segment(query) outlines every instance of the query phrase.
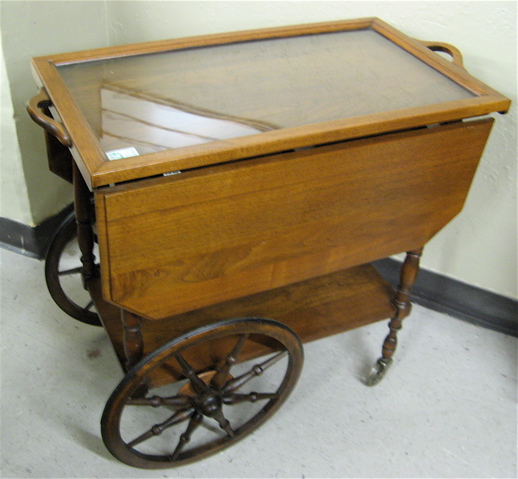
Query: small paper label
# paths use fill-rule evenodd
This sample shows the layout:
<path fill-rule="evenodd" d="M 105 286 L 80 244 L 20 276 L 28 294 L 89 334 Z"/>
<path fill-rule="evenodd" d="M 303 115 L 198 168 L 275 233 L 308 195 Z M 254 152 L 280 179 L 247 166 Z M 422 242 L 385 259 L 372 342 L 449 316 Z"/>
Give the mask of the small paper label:
<path fill-rule="evenodd" d="M 139 154 L 135 147 L 126 147 L 128 148 L 124 148 L 110 151 L 106 152 L 107 156 L 109 160 L 116 160 L 140 155 Z"/>

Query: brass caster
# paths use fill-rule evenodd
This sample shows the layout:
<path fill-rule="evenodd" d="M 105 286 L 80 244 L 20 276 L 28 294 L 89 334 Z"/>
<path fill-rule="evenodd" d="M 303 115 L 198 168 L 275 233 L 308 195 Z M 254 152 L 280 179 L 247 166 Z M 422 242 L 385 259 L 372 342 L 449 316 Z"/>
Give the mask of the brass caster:
<path fill-rule="evenodd" d="M 383 379 L 389 368 L 392 363 L 392 359 L 380 358 L 373 367 L 365 383 L 369 386 L 375 386 Z"/>

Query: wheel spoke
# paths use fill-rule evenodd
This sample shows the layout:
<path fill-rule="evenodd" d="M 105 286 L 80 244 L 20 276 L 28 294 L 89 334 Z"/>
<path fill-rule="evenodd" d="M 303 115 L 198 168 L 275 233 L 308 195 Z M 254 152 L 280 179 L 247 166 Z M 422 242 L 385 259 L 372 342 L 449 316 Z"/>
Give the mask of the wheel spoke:
<path fill-rule="evenodd" d="M 92 309 L 91 308 L 95 305 L 94 304 L 93 300 L 90 300 L 88 304 L 84 307 L 84 310 L 88 311 Z"/>
<path fill-rule="evenodd" d="M 58 273 L 59 276 L 63 276 L 76 274 L 80 274 L 82 271 L 82 266 L 78 266 L 78 267 L 66 270 L 60 271 Z"/>
<path fill-rule="evenodd" d="M 133 447 L 143 442 L 152 437 L 160 435 L 165 430 L 170 427 L 183 421 L 190 417 L 194 413 L 194 408 L 190 408 L 178 411 L 165 421 L 159 424 L 155 425 L 147 431 L 128 443 L 129 447 Z"/>
<path fill-rule="evenodd" d="M 235 434 L 229 422 L 225 417 L 220 407 L 212 416 L 218 423 L 221 429 L 225 431 L 229 437 L 234 438 Z"/>
<path fill-rule="evenodd" d="M 231 367 L 235 364 L 244 345 L 249 335 L 247 334 L 242 334 L 239 338 L 236 344 L 231 352 L 225 359 L 225 361 L 221 367 L 211 381 L 211 385 L 218 390 L 222 388 L 226 381 L 230 371 Z"/>
<path fill-rule="evenodd" d="M 237 390 L 241 387 L 246 383 L 255 377 L 261 375 L 265 370 L 273 365 L 287 354 L 287 351 L 281 351 L 272 357 L 262 363 L 254 365 L 249 371 L 238 377 L 233 379 L 229 380 L 222 389 L 223 393 L 226 394 L 231 393 Z"/>
<path fill-rule="evenodd" d="M 177 353 L 175 356 L 178 362 L 182 369 L 183 374 L 189 379 L 192 385 L 195 392 L 197 393 L 201 393 L 206 391 L 208 387 L 205 383 L 201 378 L 197 376 L 194 370 L 190 364 L 186 361 L 180 353 Z"/>
<path fill-rule="evenodd" d="M 223 403 L 227 405 L 233 405 L 245 402 L 254 402 L 262 400 L 273 399 L 277 399 L 280 395 L 277 393 L 259 393 L 254 392 L 247 394 L 240 394 L 232 393 L 227 395 L 223 397 Z"/>
<path fill-rule="evenodd" d="M 185 446 L 190 440 L 193 433 L 203 421 L 203 417 L 200 413 L 195 413 L 191 418 L 187 427 L 186 431 L 181 435 L 178 443 L 171 457 L 171 461 L 175 461 Z"/>
<path fill-rule="evenodd" d="M 66 276 L 70 275 L 79 274 L 82 272 L 83 267 L 82 265 L 74 268 L 69 269 L 61 271 L 58 271 L 58 276 Z M 100 265 L 100 263 L 95 263 L 94 266 L 98 268 Z"/>
<path fill-rule="evenodd" d="M 139 398 L 129 399 L 126 403 L 127 405 L 142 406 L 149 406 L 154 407 L 165 406 L 178 408 L 188 408 L 191 404 L 191 398 L 188 396 L 180 395 L 168 397 L 155 396 L 148 398 Z"/>
<path fill-rule="evenodd" d="M 109 450 L 116 458 L 129 465 L 141 468 L 156 468 L 181 466 L 222 450 L 256 429 L 276 412 L 293 389 L 301 370 L 303 358 L 302 344 L 294 332 L 281 323 L 262 318 L 239 318 L 210 324 L 171 340 L 144 358 L 139 365 L 129 370 L 123 380 L 108 399 L 101 421 L 102 437 Z M 164 374 L 156 375 L 157 370 L 163 371 L 175 370 L 172 378 Z M 265 372 L 265 383 L 258 376 Z M 171 384 L 173 391 L 166 389 Z"/>

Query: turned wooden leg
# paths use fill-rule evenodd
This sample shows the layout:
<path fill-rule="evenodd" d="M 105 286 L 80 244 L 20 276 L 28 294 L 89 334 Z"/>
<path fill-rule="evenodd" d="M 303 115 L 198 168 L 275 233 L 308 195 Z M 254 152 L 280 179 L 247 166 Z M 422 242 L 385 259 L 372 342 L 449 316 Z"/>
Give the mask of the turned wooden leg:
<path fill-rule="evenodd" d="M 94 243 L 94 235 L 92 225 L 91 201 L 90 192 L 75 162 L 73 162 L 74 203 L 77 228 L 77 234 L 79 247 L 81 252 L 82 272 L 83 282 L 85 286 L 88 280 L 94 277 L 98 274 L 97 268 L 95 264 L 95 257 L 93 253 Z"/>
<path fill-rule="evenodd" d="M 140 361 L 143 356 L 143 338 L 141 330 L 142 324 L 142 318 L 139 316 L 124 310 L 121 310 L 121 316 L 124 333 L 123 339 L 124 343 L 124 350 L 126 358 L 125 369 L 128 370 Z"/>
<path fill-rule="evenodd" d="M 141 330 L 143 319 L 139 316 L 124 310 L 121 310 L 121 318 L 124 332 L 123 336 L 124 352 L 126 357 L 126 361 L 122 368 L 127 372 L 143 358 L 143 344 L 144 346 L 143 336 Z M 145 397 L 148 392 L 148 386 L 145 381 L 133 392 L 132 398 Z"/>
<path fill-rule="evenodd" d="M 406 258 L 401 269 L 400 282 L 399 286 L 393 301 L 395 309 L 395 314 L 391 319 L 389 323 L 389 333 L 385 339 L 382 348 L 382 357 L 378 359 L 367 380 L 367 385 L 372 386 L 378 384 L 385 375 L 387 370 L 392 363 L 392 359 L 397 347 L 397 333 L 402 327 L 402 322 L 404 318 L 410 314 L 411 308 L 410 296 L 412 288 L 415 282 L 419 268 L 419 262 L 422 252 L 422 248 L 417 250 L 407 252 Z"/>

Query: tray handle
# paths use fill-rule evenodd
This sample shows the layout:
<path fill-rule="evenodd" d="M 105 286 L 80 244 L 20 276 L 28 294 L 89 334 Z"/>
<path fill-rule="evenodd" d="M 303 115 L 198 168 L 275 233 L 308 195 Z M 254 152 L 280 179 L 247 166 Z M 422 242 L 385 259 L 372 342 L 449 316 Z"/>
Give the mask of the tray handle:
<path fill-rule="evenodd" d="M 36 123 L 59 140 L 62 145 L 69 147 L 73 145 L 68 132 L 62 123 L 55 120 L 46 114 L 43 109 L 47 110 L 52 104 L 44 88 L 41 88 L 39 93 L 28 102 L 27 109 L 29 115 L 33 120 Z"/>
<path fill-rule="evenodd" d="M 421 41 L 426 47 L 435 52 L 437 51 L 445 53 L 451 56 L 453 64 L 462 68 L 464 68 L 462 55 L 459 49 L 450 44 L 442 42 L 433 42 Z"/>

